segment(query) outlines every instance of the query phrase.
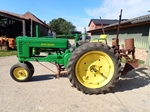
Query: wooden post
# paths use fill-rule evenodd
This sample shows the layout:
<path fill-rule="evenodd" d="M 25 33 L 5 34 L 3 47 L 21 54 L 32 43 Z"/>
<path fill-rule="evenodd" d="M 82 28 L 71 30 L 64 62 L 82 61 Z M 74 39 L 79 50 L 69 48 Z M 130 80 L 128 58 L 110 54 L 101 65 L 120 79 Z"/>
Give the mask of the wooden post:
<path fill-rule="evenodd" d="M 30 36 L 33 37 L 33 21 L 31 19 L 30 31 Z"/>
<path fill-rule="evenodd" d="M 25 20 L 22 20 L 22 26 L 23 32 L 23 36 L 26 36 L 26 27 Z"/>

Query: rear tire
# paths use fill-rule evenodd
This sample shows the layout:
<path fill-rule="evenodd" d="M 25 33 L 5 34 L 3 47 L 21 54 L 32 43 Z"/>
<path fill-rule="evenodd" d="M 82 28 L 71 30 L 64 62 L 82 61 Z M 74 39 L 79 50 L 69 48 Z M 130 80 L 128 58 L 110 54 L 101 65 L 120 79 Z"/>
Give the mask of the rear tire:
<path fill-rule="evenodd" d="M 106 45 L 104 45 L 100 43 L 94 42 L 91 43 L 86 43 L 81 46 L 78 47 L 72 54 L 69 60 L 67 71 L 68 71 L 68 75 L 69 79 L 73 86 L 84 93 L 89 94 L 98 94 L 103 93 L 110 90 L 110 88 L 115 86 L 115 84 L 119 79 L 119 78 L 121 71 L 121 66 L 118 55 L 115 53 L 113 49 Z"/>
<path fill-rule="evenodd" d="M 22 63 L 18 63 L 14 65 L 13 65 L 10 70 L 10 74 L 13 79 L 18 82 L 25 82 L 29 80 L 32 76 L 31 70 L 29 68 L 26 64 Z"/>
<path fill-rule="evenodd" d="M 88 40 L 80 40 L 77 42 L 77 46 L 76 44 L 74 44 L 70 47 L 70 51 L 73 52 L 74 51 L 76 46 L 78 47 L 86 43 L 91 42 Z"/>
<path fill-rule="evenodd" d="M 79 40 L 78 42 L 78 46 L 80 46 L 86 43 L 89 43 L 91 41 L 87 40 Z"/>

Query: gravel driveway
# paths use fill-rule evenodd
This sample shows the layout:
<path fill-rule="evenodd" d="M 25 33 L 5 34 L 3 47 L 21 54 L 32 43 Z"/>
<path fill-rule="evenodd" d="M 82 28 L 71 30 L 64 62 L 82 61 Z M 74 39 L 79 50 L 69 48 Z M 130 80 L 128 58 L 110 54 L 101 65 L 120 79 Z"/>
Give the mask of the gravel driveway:
<path fill-rule="evenodd" d="M 22 83 L 16 82 L 10 77 L 9 70 L 13 64 L 17 63 L 17 56 L 10 56 L 8 57 L 4 57 L 0 58 L 0 112 L 150 112 L 150 76 L 148 72 L 148 67 L 143 67 L 139 68 L 130 72 L 125 76 L 120 78 L 120 81 L 116 85 L 110 92 L 106 94 L 94 95 L 86 95 L 76 89 L 70 86 L 71 84 L 66 76 L 61 76 L 60 79 L 55 79 L 55 74 L 54 74 L 39 64 L 40 63 L 32 62 L 35 68 L 35 72 L 32 78 L 29 82 L 24 82 Z M 49 63 L 42 63 L 54 70 L 56 70 L 55 66 L 54 66 Z"/>

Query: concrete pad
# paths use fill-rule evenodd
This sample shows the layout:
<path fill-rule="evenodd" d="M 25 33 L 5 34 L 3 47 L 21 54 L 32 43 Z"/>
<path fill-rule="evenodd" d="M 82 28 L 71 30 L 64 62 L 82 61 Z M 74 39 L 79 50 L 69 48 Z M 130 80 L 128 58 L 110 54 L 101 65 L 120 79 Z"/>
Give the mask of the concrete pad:
<path fill-rule="evenodd" d="M 119 81 L 116 85 L 110 92 L 106 94 L 94 95 L 86 95 L 71 86 L 67 76 L 61 76 L 60 79 L 55 79 L 55 74 L 51 72 L 47 69 L 36 62 L 32 62 L 35 68 L 35 72 L 33 76 L 29 82 L 25 82 L 21 83 L 15 81 L 10 77 L 9 70 L 13 64 L 17 63 L 17 56 L 10 56 L 8 57 L 4 57 L 0 58 L 0 112 L 150 112 L 150 79 L 149 68 L 145 66 L 136 69 L 130 72 L 125 76 L 121 76 Z M 41 63 L 52 69 L 56 70 L 55 66 L 49 63 Z"/>

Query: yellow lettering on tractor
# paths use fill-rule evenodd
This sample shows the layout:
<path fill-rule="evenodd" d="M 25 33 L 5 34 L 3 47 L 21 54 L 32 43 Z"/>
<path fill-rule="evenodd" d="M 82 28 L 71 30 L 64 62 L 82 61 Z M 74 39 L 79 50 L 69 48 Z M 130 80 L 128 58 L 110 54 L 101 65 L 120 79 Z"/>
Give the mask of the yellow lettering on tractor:
<path fill-rule="evenodd" d="M 54 46 L 54 44 L 53 44 L 41 43 L 42 46 Z"/>

